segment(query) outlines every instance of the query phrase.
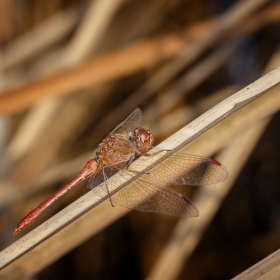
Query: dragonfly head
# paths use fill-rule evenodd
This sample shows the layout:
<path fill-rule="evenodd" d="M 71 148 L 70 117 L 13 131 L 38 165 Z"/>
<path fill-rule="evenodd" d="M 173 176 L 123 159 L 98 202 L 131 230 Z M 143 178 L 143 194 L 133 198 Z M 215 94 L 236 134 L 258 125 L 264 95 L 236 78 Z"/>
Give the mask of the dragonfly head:
<path fill-rule="evenodd" d="M 155 140 L 155 137 L 153 133 L 148 129 L 144 129 L 139 127 L 140 128 L 136 128 L 133 133 L 133 138 L 135 142 L 136 140 L 137 145 L 140 150 L 145 152 L 150 150 Z"/>

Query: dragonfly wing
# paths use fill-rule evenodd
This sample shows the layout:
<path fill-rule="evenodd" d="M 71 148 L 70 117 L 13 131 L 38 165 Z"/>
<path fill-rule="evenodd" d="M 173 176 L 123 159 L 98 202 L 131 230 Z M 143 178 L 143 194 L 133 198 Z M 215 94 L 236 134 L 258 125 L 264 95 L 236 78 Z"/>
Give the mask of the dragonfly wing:
<path fill-rule="evenodd" d="M 228 173 L 226 168 L 219 162 L 215 160 L 208 158 L 192 155 L 181 153 L 175 153 L 169 156 L 167 151 L 161 150 L 165 154 L 161 160 L 160 165 L 155 167 L 148 171 L 148 175 L 142 175 L 144 176 L 148 176 L 157 181 L 162 182 L 168 183 L 176 185 L 195 185 L 197 186 L 202 185 L 213 184 L 224 181 L 228 178 Z M 149 161 L 153 162 L 153 156 L 149 157 L 141 157 L 137 162 L 140 166 L 141 164 L 146 165 Z M 160 152 L 160 148 L 156 148 L 151 151 L 151 154 Z M 131 167 L 133 171 L 133 164 Z"/>
<path fill-rule="evenodd" d="M 118 134 L 130 136 L 134 129 L 141 126 L 142 120 L 142 113 L 140 109 L 138 108 L 137 108 L 121 123 L 109 134 Z"/>
<path fill-rule="evenodd" d="M 127 166 L 127 163 L 125 162 L 112 166 L 106 166 L 102 169 L 97 172 L 92 176 L 89 178 L 87 187 L 90 189 L 94 189 L 95 187 L 99 185 L 103 182 L 108 179 L 119 171 Z M 105 174 L 105 179 L 104 177 Z"/>
<path fill-rule="evenodd" d="M 102 170 L 95 173 L 95 174 L 90 177 L 89 176 L 87 187 L 88 189 L 92 189 L 94 188 L 103 182 L 104 182 L 104 177 L 102 171 Z"/>
<path fill-rule="evenodd" d="M 170 215 L 181 217 L 198 217 L 198 211 L 192 202 L 187 198 L 181 194 L 176 192 L 171 189 L 164 187 L 157 182 L 151 180 L 147 180 L 141 177 L 133 182 L 126 186 L 115 194 L 111 194 L 110 198 L 113 204 L 119 205 L 130 209 L 134 209 L 139 211 L 150 212 L 158 212 Z M 98 186 L 92 190 L 97 194 L 102 197 L 107 194 L 107 191 L 103 184 L 103 186 Z M 109 190 L 113 188 L 114 190 L 114 184 L 115 184 L 113 180 L 108 180 L 107 183 Z M 125 176 L 131 177 L 125 169 L 120 172 Z"/>

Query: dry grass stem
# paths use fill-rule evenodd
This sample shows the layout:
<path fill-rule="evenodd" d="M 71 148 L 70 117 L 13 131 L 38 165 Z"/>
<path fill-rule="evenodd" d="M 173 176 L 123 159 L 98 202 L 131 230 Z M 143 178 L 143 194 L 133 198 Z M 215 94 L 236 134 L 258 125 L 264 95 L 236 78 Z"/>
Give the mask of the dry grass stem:
<path fill-rule="evenodd" d="M 253 279 L 264 280 L 275 280 L 279 279 L 280 271 L 280 250 L 277 250 L 277 251 L 273 253 L 264 259 L 240 274 L 231 280 L 249 280 Z"/>

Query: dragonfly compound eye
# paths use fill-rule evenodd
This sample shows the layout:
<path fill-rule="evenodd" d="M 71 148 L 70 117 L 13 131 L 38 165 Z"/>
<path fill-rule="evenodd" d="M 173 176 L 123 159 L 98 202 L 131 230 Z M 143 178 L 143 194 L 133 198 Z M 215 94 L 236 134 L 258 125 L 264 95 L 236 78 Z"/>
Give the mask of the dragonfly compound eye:
<path fill-rule="evenodd" d="M 155 140 L 155 138 L 152 132 L 148 129 L 147 130 L 142 128 L 136 128 L 133 133 L 133 136 L 135 140 L 137 140 L 138 143 L 138 147 L 143 150 L 148 151 L 151 147 Z"/>
<path fill-rule="evenodd" d="M 148 134 L 148 139 L 146 140 L 150 145 L 154 145 L 153 144 L 155 140 L 155 137 L 153 133 L 148 129 L 146 131 Z"/>

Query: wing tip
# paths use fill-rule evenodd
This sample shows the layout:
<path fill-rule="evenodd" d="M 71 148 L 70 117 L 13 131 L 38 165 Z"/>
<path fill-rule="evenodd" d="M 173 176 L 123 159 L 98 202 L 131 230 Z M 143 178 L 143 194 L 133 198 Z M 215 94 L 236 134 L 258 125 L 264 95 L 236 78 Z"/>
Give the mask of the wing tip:
<path fill-rule="evenodd" d="M 218 161 L 210 158 L 209 161 L 214 164 L 218 166 L 222 166 L 222 164 Z"/>
<path fill-rule="evenodd" d="M 223 164 L 216 160 L 210 158 L 209 161 L 213 164 L 221 168 L 220 170 L 223 172 L 223 177 L 216 183 L 220 182 L 223 182 L 227 180 L 229 176 L 228 170 L 226 168 Z"/>
<path fill-rule="evenodd" d="M 180 193 L 181 198 L 188 204 L 191 206 L 192 206 L 192 211 L 191 215 L 187 215 L 187 217 L 192 217 L 194 218 L 199 216 L 199 212 L 195 205 L 194 205 L 192 201 L 185 196 L 181 194 Z"/>

